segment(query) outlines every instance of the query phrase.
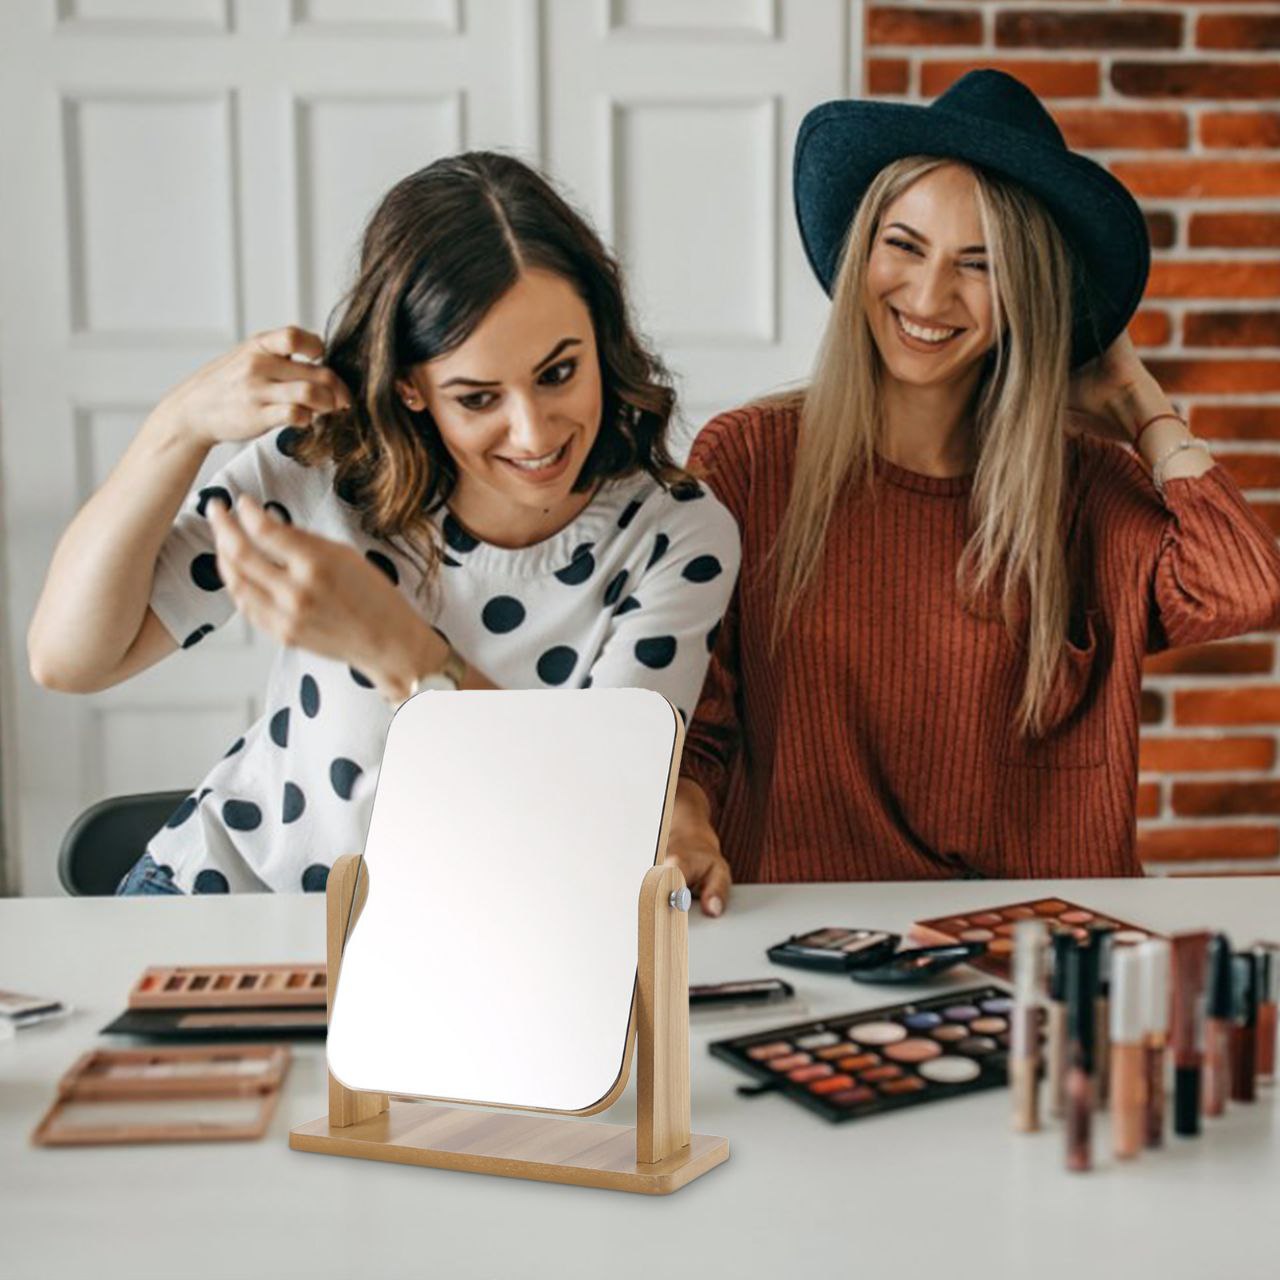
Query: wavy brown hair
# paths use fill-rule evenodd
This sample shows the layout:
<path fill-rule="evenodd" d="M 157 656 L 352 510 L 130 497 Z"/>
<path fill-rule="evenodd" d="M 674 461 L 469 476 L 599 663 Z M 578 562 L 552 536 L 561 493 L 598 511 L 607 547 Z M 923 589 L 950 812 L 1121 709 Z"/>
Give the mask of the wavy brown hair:
<path fill-rule="evenodd" d="M 375 210 L 364 233 L 356 281 L 330 318 L 325 361 L 352 391 L 352 409 L 324 415 L 291 438 L 290 451 L 301 463 L 333 463 L 335 493 L 360 511 L 363 526 L 370 535 L 403 544 L 432 579 L 442 554 L 429 516 L 450 498 L 458 472 L 429 411 L 408 410 L 394 385 L 410 368 L 458 348 L 526 269 L 548 270 L 571 283 L 590 311 L 599 359 L 604 403 L 599 432 L 573 488 L 583 493 L 606 479 L 644 471 L 666 486 L 689 480 L 668 454 L 667 434 L 676 402 L 670 375 L 633 326 L 620 269 L 590 226 L 539 173 L 515 158 L 488 152 L 470 152 L 440 160 L 396 183 Z"/>

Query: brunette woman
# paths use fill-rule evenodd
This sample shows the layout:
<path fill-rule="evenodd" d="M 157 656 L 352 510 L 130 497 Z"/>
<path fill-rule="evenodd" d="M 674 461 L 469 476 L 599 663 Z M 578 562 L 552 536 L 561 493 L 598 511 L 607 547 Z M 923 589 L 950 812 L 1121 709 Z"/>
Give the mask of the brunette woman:
<path fill-rule="evenodd" d="M 1051 118 L 1029 89 L 998 71 L 966 75 L 931 107 L 843 101 L 816 108 L 802 125 L 796 150 L 796 206 L 807 253 L 833 304 L 812 381 L 804 390 L 718 417 L 699 436 L 691 460 L 734 514 L 743 535 L 743 570 L 687 744 L 670 849 L 711 915 L 723 909 L 731 879 L 752 881 L 1140 875 L 1135 826 L 1140 683 L 1145 653 L 1280 625 L 1280 559 L 1275 540 L 1182 420 L 1123 332 L 1145 288 L 1150 251 L 1141 212 L 1120 182 L 1066 147 Z"/>
<path fill-rule="evenodd" d="M 589 227 L 538 174 L 513 158 L 477 152 L 440 161 L 398 183 L 373 215 L 364 238 L 358 276 L 328 341 L 294 328 L 259 335 L 195 374 L 160 402 L 110 477 L 60 541 L 29 636 L 33 675 L 48 687 L 85 692 L 114 685 L 203 638 L 238 611 L 280 643 L 261 716 L 228 750 L 155 837 L 120 889 L 127 893 L 322 890 L 334 857 L 363 846 L 374 782 L 392 709 L 418 688 L 642 686 L 661 692 L 687 717 L 699 694 L 715 628 L 737 575 L 738 539 L 732 519 L 715 498 L 672 464 L 665 444 L 674 398 L 662 366 L 632 329 L 617 268 Z M 253 441 L 195 493 L 185 496 L 211 447 L 222 442 Z M 502 777 L 484 780 L 501 804 Z"/>

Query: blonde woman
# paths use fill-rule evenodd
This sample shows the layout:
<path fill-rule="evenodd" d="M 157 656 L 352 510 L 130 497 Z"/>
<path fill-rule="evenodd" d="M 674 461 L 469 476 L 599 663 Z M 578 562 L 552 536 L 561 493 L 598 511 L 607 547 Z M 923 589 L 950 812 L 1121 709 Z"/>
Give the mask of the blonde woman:
<path fill-rule="evenodd" d="M 802 125 L 796 152 L 796 207 L 809 259 L 833 301 L 827 329 L 808 388 L 717 417 L 700 434 L 691 461 L 737 518 L 743 539 L 741 576 L 688 738 L 670 848 L 710 915 L 723 911 L 731 881 L 1138 875 L 1135 816 L 1140 680 L 1144 653 L 1280 625 L 1280 559 L 1274 539 L 1184 424 L 1123 333 L 1145 287 L 1150 252 L 1141 213 L 1123 186 L 1093 163 L 1070 152 L 1034 94 L 1001 72 L 969 74 L 930 107 L 842 101 L 817 108 Z"/>

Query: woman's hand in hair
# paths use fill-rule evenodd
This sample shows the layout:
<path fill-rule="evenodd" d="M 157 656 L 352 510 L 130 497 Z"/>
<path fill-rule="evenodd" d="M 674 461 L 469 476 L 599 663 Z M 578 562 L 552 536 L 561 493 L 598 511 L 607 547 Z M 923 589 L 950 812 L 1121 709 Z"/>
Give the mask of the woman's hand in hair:
<path fill-rule="evenodd" d="M 284 425 L 309 426 L 317 415 L 351 407 L 350 392 L 333 371 L 317 363 L 325 351 L 321 337 L 293 325 L 256 335 L 196 371 L 164 397 L 157 409 L 185 438 L 208 449 L 221 442 L 247 440 Z"/>
<path fill-rule="evenodd" d="M 1068 392 L 1068 409 L 1073 427 L 1126 443 L 1133 440 L 1135 426 L 1130 406 L 1139 399 L 1146 399 L 1158 388 L 1153 376 L 1139 358 L 1127 333 L 1122 332 L 1105 352 L 1080 367 L 1070 378 Z"/>
<path fill-rule="evenodd" d="M 353 547 L 286 524 L 247 496 L 241 497 L 234 515 L 216 500 L 207 507 L 216 538 L 218 572 L 238 609 L 255 626 L 284 645 L 299 648 L 346 663 L 371 681 L 388 699 L 407 697 L 412 680 L 442 666 L 449 650 L 445 641 L 418 615 L 389 579 Z"/>
<path fill-rule="evenodd" d="M 665 864 L 679 866 L 689 887 L 699 898 L 704 915 L 713 917 L 721 915 L 727 906 L 732 880 L 729 866 L 721 851 L 720 843 L 710 820 L 707 799 L 701 788 L 688 777 L 680 777 L 674 801 Z"/>

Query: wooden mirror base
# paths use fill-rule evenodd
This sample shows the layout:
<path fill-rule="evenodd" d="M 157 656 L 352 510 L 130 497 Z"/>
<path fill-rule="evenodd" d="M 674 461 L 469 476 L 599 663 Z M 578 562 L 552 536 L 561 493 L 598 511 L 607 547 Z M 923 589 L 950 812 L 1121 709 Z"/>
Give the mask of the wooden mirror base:
<path fill-rule="evenodd" d="M 392 1102 L 387 1112 L 341 1129 L 322 1119 L 295 1128 L 289 1136 L 292 1149 L 462 1171 L 659 1195 L 675 1191 L 728 1158 L 727 1139 L 693 1134 L 689 1143 L 664 1160 L 641 1164 L 637 1159 L 635 1127 L 537 1115 L 474 1111 L 443 1104 Z"/>
<path fill-rule="evenodd" d="M 637 1124 L 628 1126 L 539 1114 L 470 1109 L 446 1104 L 391 1100 L 384 1094 L 350 1090 L 329 1076 L 329 1115 L 291 1130 L 289 1144 L 294 1150 L 649 1194 L 672 1193 L 728 1158 L 728 1139 L 690 1134 L 687 962 L 687 913 L 671 906 L 672 895 L 685 887 L 679 870 L 663 866 L 647 872 L 640 890 L 638 975 L 636 1001 Z M 363 905 L 368 886 L 360 858 L 348 854 L 333 865 L 327 885 L 328 993 L 331 1008 L 347 932 Z"/>

